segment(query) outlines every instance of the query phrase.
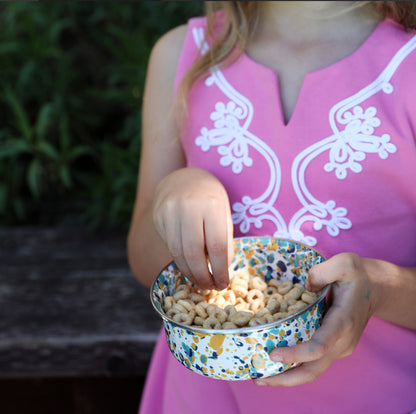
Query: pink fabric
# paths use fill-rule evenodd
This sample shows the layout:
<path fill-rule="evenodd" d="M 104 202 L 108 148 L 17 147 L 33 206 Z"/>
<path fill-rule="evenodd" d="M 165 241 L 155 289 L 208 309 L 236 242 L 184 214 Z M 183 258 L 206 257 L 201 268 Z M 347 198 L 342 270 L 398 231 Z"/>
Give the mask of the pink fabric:
<path fill-rule="evenodd" d="M 254 61 L 245 54 L 230 66 L 197 83 L 189 95 L 189 120 L 182 137 L 188 165 L 205 168 L 219 178 L 227 189 L 232 207 L 235 235 L 273 235 L 300 240 L 312 244 L 328 258 L 340 252 L 351 251 L 363 256 L 383 259 L 405 266 L 416 266 L 416 187 L 412 179 L 416 176 L 416 83 L 414 76 L 416 65 L 416 38 L 387 19 L 379 25 L 363 45 L 348 57 L 328 67 L 311 72 L 305 77 L 295 110 L 287 126 L 283 121 L 277 77 L 272 70 Z M 171 356 L 162 332 L 157 344 L 142 401 L 141 414 L 209 413 L 248 414 L 275 407 L 277 413 L 408 413 L 416 409 L 416 333 L 374 318 L 369 323 L 353 355 L 335 363 L 313 383 L 290 388 L 257 387 L 251 382 L 229 382 L 209 379 L 187 370 Z M 177 84 L 199 52 L 198 46 L 206 19 L 191 19 L 177 73 Z"/>

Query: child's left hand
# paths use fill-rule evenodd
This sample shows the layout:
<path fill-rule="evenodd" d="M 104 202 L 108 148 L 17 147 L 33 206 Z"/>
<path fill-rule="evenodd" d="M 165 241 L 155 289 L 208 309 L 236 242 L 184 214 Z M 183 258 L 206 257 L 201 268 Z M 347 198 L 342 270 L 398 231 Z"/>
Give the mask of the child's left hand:
<path fill-rule="evenodd" d="M 354 254 L 348 253 L 341 253 L 311 269 L 306 287 L 310 290 L 316 291 L 332 282 L 332 302 L 323 320 L 322 326 L 315 332 L 310 341 L 291 347 L 280 347 L 273 350 L 270 355 L 272 360 L 289 363 L 301 361 L 302 365 L 286 372 L 272 377 L 256 380 L 255 383 L 259 385 L 278 386 L 291 386 L 311 382 L 326 370 L 334 360 L 344 358 L 352 354 L 362 334 L 367 322 L 374 312 L 377 298 L 377 289 L 371 281 L 368 271 L 369 267 L 377 266 L 376 260 L 362 258 Z"/>

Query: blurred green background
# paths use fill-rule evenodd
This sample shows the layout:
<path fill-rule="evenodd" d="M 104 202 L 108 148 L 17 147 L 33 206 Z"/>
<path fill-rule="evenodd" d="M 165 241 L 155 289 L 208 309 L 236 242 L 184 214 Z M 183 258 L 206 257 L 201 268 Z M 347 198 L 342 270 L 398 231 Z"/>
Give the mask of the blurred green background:
<path fill-rule="evenodd" d="M 140 151 L 141 104 L 147 61 L 152 46 L 161 35 L 173 27 L 186 22 L 188 18 L 203 13 L 203 1 L 178 1 L 96 2 L 76 1 L 48 2 L 13 2 L 0 3 L 0 155 L 0 226 L 35 225 L 54 225 L 75 220 L 86 224 L 90 229 L 105 228 L 127 228 L 130 219 L 136 188 L 138 163 Z"/>

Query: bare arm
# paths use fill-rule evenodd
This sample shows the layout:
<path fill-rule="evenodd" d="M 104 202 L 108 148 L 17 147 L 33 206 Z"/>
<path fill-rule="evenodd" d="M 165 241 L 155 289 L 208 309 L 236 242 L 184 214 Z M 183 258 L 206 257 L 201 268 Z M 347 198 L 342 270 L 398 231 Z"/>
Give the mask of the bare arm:
<path fill-rule="evenodd" d="M 202 169 L 196 168 L 187 168 L 173 112 L 173 89 L 175 73 L 181 49 L 186 31 L 186 27 L 180 27 L 166 34 L 156 45 L 151 55 L 145 91 L 143 113 L 143 136 L 138 188 L 134 212 L 128 238 L 128 256 L 131 269 L 140 282 L 149 286 L 163 267 L 170 261 L 174 260 L 182 272 L 194 283 L 203 288 L 225 288 L 229 282 L 228 265 L 232 258 L 233 253 L 231 213 L 227 194 L 223 186 L 213 175 Z M 206 254 L 208 254 L 211 266 L 211 272 L 208 267 Z"/>
<path fill-rule="evenodd" d="M 165 244 L 156 231 L 153 223 L 152 206 L 155 190 L 159 182 L 170 173 L 185 166 L 185 160 L 178 134 L 178 129 L 173 111 L 174 95 L 174 80 L 181 49 L 186 33 L 186 26 L 181 26 L 168 33 L 159 40 L 152 51 L 149 62 L 144 94 L 143 109 L 142 145 L 138 186 L 135 205 L 128 238 L 128 257 L 130 266 L 137 279 L 146 286 L 150 286 L 157 274 L 172 258 Z"/>

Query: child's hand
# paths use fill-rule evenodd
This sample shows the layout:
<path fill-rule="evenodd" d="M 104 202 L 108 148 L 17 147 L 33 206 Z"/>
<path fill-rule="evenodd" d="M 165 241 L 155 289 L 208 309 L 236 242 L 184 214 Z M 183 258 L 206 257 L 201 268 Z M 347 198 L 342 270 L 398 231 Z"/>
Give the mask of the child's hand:
<path fill-rule="evenodd" d="M 368 269 L 378 266 L 376 260 L 362 258 L 354 254 L 344 253 L 335 256 L 327 261 L 315 266 L 311 269 L 306 287 L 310 290 L 316 291 L 328 284 L 332 283 L 332 303 L 323 320 L 322 326 L 316 331 L 310 341 L 291 347 L 280 347 L 273 350 L 270 354 L 272 360 L 283 362 L 301 362 L 302 365 L 286 372 L 272 377 L 255 381 L 258 385 L 281 386 L 291 386 L 311 382 L 327 369 L 334 360 L 343 358 L 352 354 L 361 336 L 367 322 L 373 313 L 376 303 L 377 292 L 369 276 Z"/>
<path fill-rule="evenodd" d="M 229 282 L 228 267 L 233 255 L 233 232 L 229 202 L 227 194 L 221 183 L 212 175 L 203 169 L 195 168 L 184 168 L 171 173 L 160 182 L 156 190 L 153 211 L 153 219 L 157 232 L 166 244 L 174 260 L 183 274 L 201 288 L 225 288 Z M 208 255 L 213 273 L 209 272 L 206 254 Z"/>

